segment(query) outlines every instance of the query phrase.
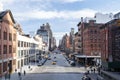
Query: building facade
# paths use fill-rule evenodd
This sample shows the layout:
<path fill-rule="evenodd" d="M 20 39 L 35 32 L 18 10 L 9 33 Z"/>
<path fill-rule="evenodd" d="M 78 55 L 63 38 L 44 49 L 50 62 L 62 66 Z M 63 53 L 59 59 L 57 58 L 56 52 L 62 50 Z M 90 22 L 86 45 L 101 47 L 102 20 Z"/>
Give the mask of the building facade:
<path fill-rule="evenodd" d="M 75 52 L 75 37 L 74 32 L 74 28 L 71 28 L 70 34 L 69 37 L 69 42 L 70 48 L 70 52 L 73 53 Z"/>
<path fill-rule="evenodd" d="M 95 16 L 93 17 L 86 17 L 84 20 L 84 22 L 87 22 L 88 24 L 89 20 L 95 20 L 97 24 L 98 23 L 103 23 L 101 24 L 106 23 L 112 20 L 113 18 L 114 20 L 114 15 L 112 13 L 106 14 L 99 13 L 95 13 Z"/>
<path fill-rule="evenodd" d="M 53 39 L 53 34 L 51 28 L 50 30 L 50 26 L 49 23 L 45 23 L 47 24 L 43 24 L 40 28 L 40 29 L 37 30 L 37 35 L 39 35 L 43 37 L 43 42 L 45 43 L 46 47 L 45 51 L 47 51 L 51 50 L 49 51 L 53 50 L 54 46 L 55 46 L 57 45 L 53 43 L 56 41 L 52 41 L 56 39 L 54 37 Z"/>
<path fill-rule="evenodd" d="M 44 51 L 48 51 L 49 49 L 49 35 L 47 34 L 49 34 L 47 30 L 45 29 L 44 25 L 40 27 L 41 28 L 37 30 L 37 35 L 42 36 L 43 41 L 44 45 Z"/>
<path fill-rule="evenodd" d="M 79 55 L 80 51 L 79 49 L 80 47 L 78 44 L 79 40 L 78 33 L 77 31 L 75 34 L 75 53 L 78 53 Z"/>
<path fill-rule="evenodd" d="M 76 55 L 75 56 L 77 60 L 77 62 L 84 64 L 86 65 L 84 66 L 89 65 L 95 65 L 101 63 L 100 59 L 101 57 L 101 48 L 100 44 L 101 46 L 100 41 L 100 30 L 99 28 L 102 24 L 95 23 L 95 20 L 90 20 L 89 22 L 85 22 L 84 23 L 83 18 L 81 18 L 81 22 L 79 22 L 77 26 L 78 26 L 78 46 L 80 53 Z"/>
<path fill-rule="evenodd" d="M 101 50 L 102 48 L 101 52 L 102 50 L 102 65 L 103 69 L 107 70 L 111 70 L 120 71 L 120 64 L 119 66 L 120 60 L 120 53 L 119 55 L 120 47 L 120 43 L 119 45 L 120 39 L 120 33 L 119 35 L 120 31 L 120 19 L 115 19 L 113 20 L 112 20 L 100 27 L 101 31 L 102 43 Z"/>
<path fill-rule="evenodd" d="M 16 29 L 15 31 L 14 26 L 15 22 L 12 14 L 10 10 L 5 10 L 7 11 L 0 12 L 0 76 L 1 76 L 7 73 L 10 73 L 15 70 L 16 64 L 16 59 L 15 61 L 16 53 L 16 48 L 17 50 L 16 45 L 16 35 L 17 37 L 16 33 Z"/>
<path fill-rule="evenodd" d="M 18 46 L 17 51 L 16 65 L 16 69 L 23 69 L 21 68 L 25 65 L 29 65 L 31 62 L 35 62 L 37 59 L 37 54 L 39 54 L 40 48 L 40 46 L 38 46 L 43 44 L 39 44 L 40 42 L 35 40 L 35 39 L 25 35 L 20 35 L 18 32 L 17 37 L 17 41 L 18 39 L 17 43 L 17 45 L 18 43 L 17 48 Z"/>
<path fill-rule="evenodd" d="M 89 23 L 85 23 L 84 27 L 83 36 L 84 36 L 83 39 L 83 51 L 84 55 L 93 56 L 100 56 L 101 54 L 101 42 L 100 35 L 100 31 L 99 26 L 100 28 L 101 24 L 97 24 L 93 21 L 95 20 L 90 20 L 90 22 Z"/>

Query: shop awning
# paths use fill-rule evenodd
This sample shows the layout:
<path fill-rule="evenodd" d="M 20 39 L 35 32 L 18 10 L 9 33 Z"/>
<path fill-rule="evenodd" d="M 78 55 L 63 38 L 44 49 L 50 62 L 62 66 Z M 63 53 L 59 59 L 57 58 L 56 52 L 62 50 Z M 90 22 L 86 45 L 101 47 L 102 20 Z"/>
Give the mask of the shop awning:
<path fill-rule="evenodd" d="M 101 58 L 101 56 L 92 56 L 80 55 L 75 55 L 75 57 L 80 58 Z"/>

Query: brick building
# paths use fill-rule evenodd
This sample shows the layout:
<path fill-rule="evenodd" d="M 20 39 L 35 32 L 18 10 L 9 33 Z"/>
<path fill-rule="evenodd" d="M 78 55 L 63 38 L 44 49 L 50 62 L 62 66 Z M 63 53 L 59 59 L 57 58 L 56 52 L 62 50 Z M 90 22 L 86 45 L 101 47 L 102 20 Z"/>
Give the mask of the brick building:
<path fill-rule="evenodd" d="M 4 75 L 5 73 L 9 73 L 10 71 L 10 73 L 14 70 L 15 70 L 16 65 L 15 61 L 16 63 L 15 59 L 16 55 L 16 30 L 14 28 L 15 21 L 12 14 L 10 10 L 8 10 L 0 12 L 0 76 Z"/>
<path fill-rule="evenodd" d="M 67 53 L 69 53 L 70 46 L 70 42 L 69 37 L 66 33 L 62 38 L 60 46 L 61 50 Z"/>
<path fill-rule="evenodd" d="M 100 27 L 101 31 L 101 37 L 102 41 L 101 46 L 102 44 L 101 48 L 102 54 L 102 63 L 103 69 L 112 70 L 116 70 L 116 71 L 120 70 L 120 63 L 119 65 L 120 61 L 120 53 L 119 55 L 120 49 L 120 43 L 119 45 L 120 41 L 120 19 L 116 19 L 112 20 Z"/>
<path fill-rule="evenodd" d="M 80 47 L 78 44 L 79 40 L 78 33 L 77 31 L 75 34 L 75 41 L 74 39 L 75 43 L 75 51 L 76 53 L 80 53 L 79 47 Z"/>
<path fill-rule="evenodd" d="M 90 20 L 89 23 L 84 23 L 83 37 L 83 51 L 84 55 L 93 56 L 100 56 L 101 52 L 101 48 L 100 50 L 101 47 L 100 42 L 101 44 L 100 40 L 101 41 L 100 35 L 100 31 L 99 26 L 100 28 L 101 24 L 94 23 L 96 22 L 94 20 Z"/>
<path fill-rule="evenodd" d="M 78 46 L 79 50 L 79 53 L 82 54 L 83 54 L 83 35 L 82 37 L 83 33 L 84 25 L 83 18 L 81 18 L 81 22 L 80 22 L 77 24 L 78 28 L 78 44 L 79 48 Z"/>
<path fill-rule="evenodd" d="M 87 65 L 87 64 L 90 65 L 101 63 L 100 59 L 101 53 L 101 47 L 100 42 L 101 44 L 100 40 L 101 42 L 100 35 L 100 30 L 99 28 L 102 24 L 95 23 L 95 20 L 89 20 L 89 22 L 83 22 L 83 18 L 81 18 L 81 22 L 77 25 L 78 27 L 78 43 L 80 54 L 78 55 L 76 55 L 76 57 L 78 61 L 79 62 L 84 64 Z"/>

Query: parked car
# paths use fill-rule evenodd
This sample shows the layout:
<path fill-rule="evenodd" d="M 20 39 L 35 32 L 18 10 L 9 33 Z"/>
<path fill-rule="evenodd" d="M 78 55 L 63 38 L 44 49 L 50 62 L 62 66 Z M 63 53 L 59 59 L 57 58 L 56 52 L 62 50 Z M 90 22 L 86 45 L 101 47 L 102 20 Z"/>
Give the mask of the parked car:
<path fill-rule="evenodd" d="M 44 64 L 40 63 L 36 66 L 42 66 Z"/>
<path fill-rule="evenodd" d="M 82 78 L 82 80 L 91 80 L 91 79 L 88 75 L 84 75 Z"/>
<path fill-rule="evenodd" d="M 75 66 L 75 61 L 71 60 L 69 61 L 70 63 L 70 65 Z"/>
<path fill-rule="evenodd" d="M 51 60 L 50 56 L 48 59 L 49 60 Z"/>
<path fill-rule="evenodd" d="M 53 60 L 52 65 L 55 65 L 57 63 L 54 61 Z"/>

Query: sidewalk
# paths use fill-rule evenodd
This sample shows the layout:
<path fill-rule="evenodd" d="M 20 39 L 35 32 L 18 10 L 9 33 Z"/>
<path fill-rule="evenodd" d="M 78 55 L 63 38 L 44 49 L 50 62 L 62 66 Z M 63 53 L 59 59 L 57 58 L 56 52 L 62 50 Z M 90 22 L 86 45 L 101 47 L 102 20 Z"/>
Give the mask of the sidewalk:
<path fill-rule="evenodd" d="M 89 67 L 85 68 L 84 66 L 79 64 L 80 63 L 76 63 L 76 67 L 82 67 L 87 71 L 85 72 L 89 71 L 89 75 L 92 80 L 97 80 L 98 72 L 99 71 L 95 71 L 95 74 L 92 70 L 92 73 Z M 95 68 L 94 66 L 93 68 Z"/>
<path fill-rule="evenodd" d="M 120 80 L 120 73 L 119 72 L 115 72 L 105 71 L 101 70 L 101 75 L 105 77 L 105 79 L 106 79 L 119 80 Z"/>
<path fill-rule="evenodd" d="M 30 65 L 30 67 L 31 69 L 28 68 L 29 65 L 26 65 L 22 67 L 22 70 L 18 69 L 17 68 L 17 72 L 13 72 L 11 75 L 10 79 L 6 79 L 7 80 L 20 80 L 19 75 L 18 77 L 18 72 L 22 71 L 21 72 L 21 77 L 22 79 L 21 80 L 25 78 L 23 77 L 25 77 L 23 72 L 24 72 L 25 69 L 26 74 L 29 73 L 31 73 L 33 70 L 34 72 L 34 70 L 36 66 L 34 65 Z M 3 76 L 4 77 L 0 78 L 0 80 L 5 80 L 5 77 Z"/>

